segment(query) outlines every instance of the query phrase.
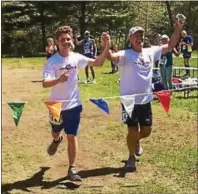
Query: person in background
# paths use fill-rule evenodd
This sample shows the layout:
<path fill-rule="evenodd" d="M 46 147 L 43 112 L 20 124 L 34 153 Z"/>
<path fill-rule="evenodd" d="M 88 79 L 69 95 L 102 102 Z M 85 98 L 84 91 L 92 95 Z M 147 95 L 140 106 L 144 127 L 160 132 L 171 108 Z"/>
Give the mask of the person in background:
<path fill-rule="evenodd" d="M 113 74 L 118 72 L 118 66 L 116 64 L 115 65 L 113 61 L 111 61 L 111 66 L 112 70 L 111 73 Z M 111 49 L 113 53 L 118 52 L 118 45 L 112 46 L 112 49 Z"/>
<path fill-rule="evenodd" d="M 90 34 L 90 32 L 89 31 L 85 31 L 84 34 L 84 39 L 80 41 L 79 42 L 76 38 L 75 41 L 75 43 L 78 45 L 82 45 L 83 49 L 83 55 L 90 58 L 94 59 L 97 55 L 97 47 L 94 39 L 91 39 Z M 96 82 L 94 68 L 92 66 L 88 67 L 88 65 L 85 69 L 85 73 L 86 79 L 84 83 L 88 83 L 90 82 L 89 73 L 89 68 L 90 68 L 93 80 L 93 81 L 91 82 L 95 84 Z"/>
<path fill-rule="evenodd" d="M 144 41 L 143 48 L 150 48 L 152 46 L 147 36 L 146 38 L 145 36 Z"/>
<path fill-rule="evenodd" d="M 54 54 L 57 52 L 57 48 L 54 42 L 53 38 L 47 38 L 46 51 L 47 59 L 48 59 Z"/>
<path fill-rule="evenodd" d="M 166 52 L 166 53 L 161 55 L 161 59 L 159 60 L 159 64 L 160 72 L 162 79 L 165 91 L 166 90 L 171 90 L 172 88 L 172 73 L 173 63 L 173 59 L 172 52 L 175 56 L 179 56 L 181 51 L 181 49 L 180 48 L 177 52 L 176 48 L 174 48 L 170 51 Z M 169 40 L 170 40 L 169 38 L 165 33 L 163 36 L 162 34 L 161 40 L 163 45 L 168 44 Z"/>
<path fill-rule="evenodd" d="M 130 49 L 131 47 L 131 43 L 129 39 L 129 36 L 125 45 L 125 49 Z"/>
<path fill-rule="evenodd" d="M 63 138 L 60 134 L 63 129 L 67 139 L 68 146 L 67 150 L 69 163 L 68 168 L 68 176 L 70 180 L 75 181 L 80 181 L 82 180 L 76 169 L 75 164 L 78 150 L 78 146 L 77 137 L 80 120 L 80 116 L 82 111 L 82 104 L 78 87 L 78 76 L 77 76 L 79 68 L 84 68 L 87 66 L 101 66 L 104 62 L 108 54 L 108 50 L 110 49 L 110 41 L 109 36 L 104 32 L 101 37 L 101 42 L 104 49 L 102 53 L 95 59 L 87 57 L 78 53 L 73 53 L 73 29 L 69 26 L 62 26 L 57 29 L 56 34 L 56 41 L 59 49 L 57 53 L 56 53 L 47 60 L 43 72 L 43 80 L 42 84 L 44 88 L 52 87 L 51 93 L 49 101 L 53 101 L 62 102 L 61 113 L 60 119 L 58 121 L 50 114 L 50 118 L 52 141 L 49 145 L 47 149 L 48 154 L 51 156 L 55 154 L 60 143 L 62 142 Z"/>
<path fill-rule="evenodd" d="M 192 36 L 187 35 L 187 33 L 184 29 L 181 33 L 182 38 L 180 42 L 181 50 L 182 54 L 183 52 L 184 65 L 186 68 L 190 68 L 190 65 L 189 60 L 191 57 L 193 42 Z M 188 69 L 186 69 L 186 74 L 183 76 L 190 76 L 190 70 Z"/>

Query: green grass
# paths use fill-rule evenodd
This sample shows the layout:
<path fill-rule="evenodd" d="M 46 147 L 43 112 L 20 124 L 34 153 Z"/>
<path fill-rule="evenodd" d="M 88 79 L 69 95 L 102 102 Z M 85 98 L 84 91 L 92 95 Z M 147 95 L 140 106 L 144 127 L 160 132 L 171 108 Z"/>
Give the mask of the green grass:
<path fill-rule="evenodd" d="M 40 69 L 42 70 L 44 66 L 46 59 L 47 58 L 41 57 L 36 57 L 34 58 L 2 58 L 2 65 L 8 67 L 9 69 L 22 68 L 36 69 Z"/>
<path fill-rule="evenodd" d="M 96 73 L 97 84 L 95 85 L 90 85 L 92 86 L 85 84 L 79 84 L 82 100 L 87 102 L 91 97 L 104 97 L 119 96 L 119 84 L 117 84 L 117 79 L 118 81 L 119 75 L 117 74 L 104 74 L 111 71 L 110 65 L 110 61 L 105 61 L 105 64 L 101 67 L 96 67 L 94 68 Z M 39 58 L 3 58 L 2 61 L 2 65 L 7 67 L 11 69 L 18 68 L 25 68 L 38 69 L 42 72 L 44 64 L 46 59 L 43 57 Z M 184 99 L 183 96 L 184 96 L 183 92 L 175 93 L 174 92 L 174 97 L 171 104 L 173 108 L 174 107 L 179 108 L 183 108 L 187 110 L 196 112 L 197 110 L 197 93 L 196 91 L 189 93 L 192 98 Z M 175 56 L 174 61 L 175 66 L 178 66 L 183 67 L 183 58 L 181 57 L 176 57 Z M 198 67 L 198 59 L 192 58 L 190 61 L 191 67 Z M 80 69 L 79 74 L 80 80 L 85 80 L 85 76 L 84 69 Z M 44 92 L 46 97 L 48 96 L 49 92 L 50 89 L 44 89 L 43 92 Z M 196 54 L 195 50 L 194 52 L 194 56 Z M 114 99 L 110 99 L 108 100 L 112 100 Z"/>
<path fill-rule="evenodd" d="M 141 194 L 196 194 L 197 162 L 196 131 L 196 125 L 191 125 L 197 118 L 197 91 L 190 94 L 191 98 L 183 99 L 183 92 L 179 93 L 174 93 L 169 114 L 165 113 L 157 100 L 153 101 L 153 110 L 155 119 L 161 124 L 158 127 L 154 122 L 154 130 L 149 138 L 144 141 L 143 146 L 146 150 L 144 155 L 137 166 L 141 166 L 138 179 L 128 179 L 117 178 L 116 182 L 108 183 L 104 182 L 105 187 L 96 189 L 92 188 L 80 188 L 76 190 L 63 190 L 54 188 L 48 193 L 65 194 L 69 193 L 74 194 L 85 194 L 100 193 L 107 194 L 111 193 L 122 194 L 134 193 Z M 43 142 L 45 137 L 40 136 L 39 129 L 46 135 L 49 131 L 49 126 L 43 112 L 47 112 L 43 103 L 49 96 L 50 89 L 44 89 L 40 88 L 32 93 L 33 98 L 29 100 L 25 111 L 18 129 L 12 128 L 12 136 L 8 135 L 7 139 L 3 139 L 2 157 L 3 183 L 12 183 L 18 180 L 24 180 L 30 178 L 38 169 L 39 165 L 44 164 L 46 159 L 52 161 L 56 159 L 48 159 L 44 153 Z M 109 119 L 98 116 L 96 111 L 93 116 L 88 118 L 90 123 L 87 125 L 89 129 L 82 131 L 81 136 L 82 142 L 90 142 L 90 147 L 86 148 L 95 163 L 96 160 L 96 167 L 104 167 L 117 165 L 127 155 L 122 148 L 127 146 L 125 141 L 126 129 L 114 117 L 114 112 L 110 110 L 111 114 Z M 104 74 L 112 69 L 110 67 L 110 62 L 106 61 L 103 67 L 95 67 L 97 84 L 79 84 L 82 99 L 85 107 L 88 105 L 89 98 L 94 97 L 104 97 L 119 96 L 118 74 Z M 12 70 L 16 68 L 23 69 L 30 69 L 42 71 L 45 62 L 45 58 L 25 58 L 21 59 L 13 58 L 3 58 L 2 63 L 3 67 Z M 113 110 L 117 110 L 120 106 L 119 99 L 107 99 L 109 105 Z M 174 58 L 176 66 L 183 66 L 183 58 Z M 20 188 L 11 191 L 11 194 L 22 194 L 27 192 L 20 190 Z M 79 70 L 79 76 L 81 80 L 85 79 L 84 69 Z M 191 59 L 191 66 L 196 68 L 198 59 Z M 2 131 L 9 130 L 10 126 L 2 126 Z M 48 192 L 47 188 L 46 190 L 36 190 L 34 193 Z M 51 180 L 50 176 L 46 175 L 45 180 Z M 15 177 L 18 172 L 22 172 L 19 177 Z M 109 148 L 103 150 L 103 145 Z M 35 137 L 35 141 L 28 140 Z M 43 114 L 38 114 L 39 109 Z M 27 128 L 23 121 L 27 123 Z M 94 152 L 90 152 L 93 148 Z M 29 115 L 29 120 L 26 120 Z"/>
<path fill-rule="evenodd" d="M 174 57 L 174 65 L 177 67 L 183 67 L 184 66 L 184 62 L 183 57 Z M 193 67 L 198 67 L 198 58 L 191 58 L 190 61 L 190 66 Z"/>

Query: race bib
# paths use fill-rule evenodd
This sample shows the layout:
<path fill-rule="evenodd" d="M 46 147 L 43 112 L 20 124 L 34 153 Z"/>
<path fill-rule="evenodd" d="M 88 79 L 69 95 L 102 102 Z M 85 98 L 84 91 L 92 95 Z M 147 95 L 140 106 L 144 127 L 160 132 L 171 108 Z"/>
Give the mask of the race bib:
<path fill-rule="evenodd" d="M 160 59 L 160 65 L 166 66 L 167 60 L 167 58 L 164 58 Z"/>
<path fill-rule="evenodd" d="M 54 125 L 61 125 L 63 121 L 62 118 L 61 114 L 60 116 L 60 119 L 58 120 L 55 118 L 54 117 L 50 112 L 49 115 L 49 122 Z"/>
<path fill-rule="evenodd" d="M 90 45 L 89 44 L 85 44 L 84 47 L 84 54 L 89 54 L 91 52 L 90 47 Z"/>
<path fill-rule="evenodd" d="M 183 47 L 183 50 L 186 50 L 187 46 L 186 48 L 186 45 L 183 45 L 182 49 Z"/>
<path fill-rule="evenodd" d="M 127 112 L 124 110 L 122 110 L 121 115 L 121 121 L 120 122 L 124 124 L 126 124 L 126 123 L 128 116 Z"/>

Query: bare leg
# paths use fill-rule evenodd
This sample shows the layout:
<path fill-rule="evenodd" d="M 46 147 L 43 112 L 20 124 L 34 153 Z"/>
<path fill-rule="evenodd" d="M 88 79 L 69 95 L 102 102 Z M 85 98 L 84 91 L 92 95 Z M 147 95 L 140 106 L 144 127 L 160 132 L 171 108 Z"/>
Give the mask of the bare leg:
<path fill-rule="evenodd" d="M 93 80 L 94 78 L 95 80 L 95 75 L 94 68 L 92 67 L 90 67 L 91 72 Z"/>
<path fill-rule="evenodd" d="M 190 67 L 189 63 L 189 59 L 187 57 L 186 59 L 185 57 L 184 62 L 185 67 L 189 68 Z M 188 70 L 190 69 L 186 70 L 186 75 L 189 76 L 190 74 L 190 70 Z"/>
<path fill-rule="evenodd" d="M 140 139 L 148 137 L 151 133 L 152 127 L 147 127 L 143 126 L 145 127 L 140 127 L 140 131 L 138 135 L 138 140 L 140 140 Z"/>
<path fill-rule="evenodd" d="M 52 131 L 51 133 L 54 140 L 57 141 L 58 141 L 60 133 L 61 132 L 56 133 Z"/>
<path fill-rule="evenodd" d="M 78 145 L 77 138 L 75 135 L 69 135 L 68 133 L 67 137 L 68 143 L 68 152 L 69 166 L 75 166 L 75 162 L 78 149 Z"/>
<path fill-rule="evenodd" d="M 128 127 L 127 143 L 128 148 L 129 152 L 130 157 L 131 156 L 134 156 L 136 151 L 138 138 L 138 125 L 137 127 L 135 126 L 133 127 Z"/>
<path fill-rule="evenodd" d="M 86 65 L 85 70 L 86 79 L 89 79 L 89 66 L 87 66 Z"/>

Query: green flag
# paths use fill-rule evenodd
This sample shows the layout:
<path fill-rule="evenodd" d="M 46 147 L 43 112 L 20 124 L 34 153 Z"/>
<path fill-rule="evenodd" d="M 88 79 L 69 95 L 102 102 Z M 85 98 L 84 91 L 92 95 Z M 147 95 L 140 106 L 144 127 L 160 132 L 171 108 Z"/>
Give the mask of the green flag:
<path fill-rule="evenodd" d="M 25 103 L 26 102 L 9 102 L 8 104 L 10 107 L 13 113 L 13 118 L 16 125 L 17 126 L 19 122 L 20 118 L 22 114 Z"/>

